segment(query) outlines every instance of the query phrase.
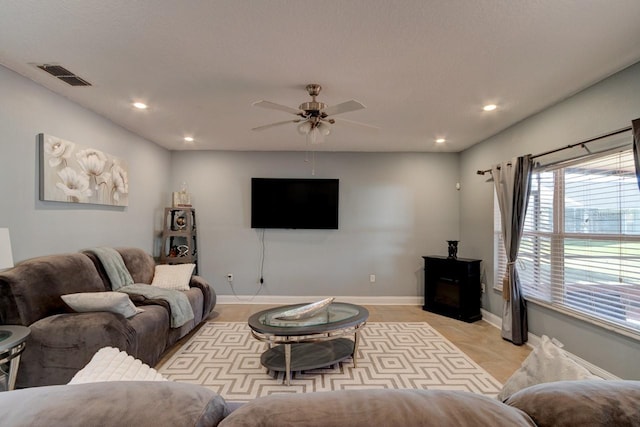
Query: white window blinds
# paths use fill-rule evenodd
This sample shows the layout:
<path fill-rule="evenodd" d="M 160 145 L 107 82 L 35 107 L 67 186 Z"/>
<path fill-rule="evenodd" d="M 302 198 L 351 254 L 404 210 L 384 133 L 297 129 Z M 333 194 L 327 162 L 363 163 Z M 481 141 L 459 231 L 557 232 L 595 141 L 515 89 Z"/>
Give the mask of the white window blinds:
<path fill-rule="evenodd" d="M 517 267 L 525 298 L 545 302 L 558 309 L 619 327 L 634 333 L 640 333 L 640 193 L 636 179 L 632 151 L 630 150 L 588 157 L 558 166 L 534 172 L 525 226 Z M 496 252 L 495 287 L 501 287 L 506 264 L 500 226 L 500 217 L 496 202 L 494 231 Z"/>

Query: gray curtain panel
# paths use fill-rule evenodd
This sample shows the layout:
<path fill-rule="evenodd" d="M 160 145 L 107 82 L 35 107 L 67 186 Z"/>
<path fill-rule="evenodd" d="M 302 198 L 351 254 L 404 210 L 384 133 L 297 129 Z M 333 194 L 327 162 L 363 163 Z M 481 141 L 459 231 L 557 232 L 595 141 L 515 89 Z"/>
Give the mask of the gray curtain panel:
<path fill-rule="evenodd" d="M 492 168 L 492 174 L 501 214 L 502 230 L 508 263 L 506 274 L 503 285 L 503 300 L 502 337 L 518 345 L 525 344 L 528 338 L 526 303 L 522 295 L 516 264 L 523 230 L 530 191 L 533 163 L 530 155 L 515 158 L 509 162 L 503 163 Z"/>
<path fill-rule="evenodd" d="M 638 183 L 640 189 L 640 118 L 639 118 L 632 121 L 633 145 L 634 160 L 635 164 L 636 175 Z"/>

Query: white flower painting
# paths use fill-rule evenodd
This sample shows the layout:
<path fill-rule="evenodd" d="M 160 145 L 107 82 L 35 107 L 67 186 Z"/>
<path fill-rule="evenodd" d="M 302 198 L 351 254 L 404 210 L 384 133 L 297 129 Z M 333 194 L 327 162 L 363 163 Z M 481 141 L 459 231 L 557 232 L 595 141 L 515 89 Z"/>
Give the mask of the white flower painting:
<path fill-rule="evenodd" d="M 40 200 L 65 202 L 102 204 L 118 206 L 127 206 L 129 189 L 127 165 L 121 160 L 94 148 L 90 148 L 49 135 L 39 133 L 40 163 Z"/>

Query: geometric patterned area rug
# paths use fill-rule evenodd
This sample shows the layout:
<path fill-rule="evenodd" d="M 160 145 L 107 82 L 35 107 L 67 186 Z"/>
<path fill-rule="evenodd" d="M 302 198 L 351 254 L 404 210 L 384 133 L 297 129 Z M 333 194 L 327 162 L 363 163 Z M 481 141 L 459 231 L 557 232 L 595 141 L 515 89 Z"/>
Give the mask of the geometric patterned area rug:
<path fill-rule="evenodd" d="M 271 394 L 298 393 L 351 389 L 425 389 L 464 390 L 493 397 L 497 395 L 502 385 L 493 377 L 425 322 L 391 322 L 369 323 L 361 330 L 358 354 L 358 367 L 354 368 L 352 359 L 347 359 L 342 362 L 325 368 L 293 373 L 290 387 L 283 384 L 284 373 L 268 372 L 260 363 L 260 356 L 267 348 L 267 344 L 254 339 L 246 322 L 208 322 L 168 360 L 156 369 L 163 375 L 173 381 L 198 384 L 213 390 L 229 401 L 246 401 Z"/>

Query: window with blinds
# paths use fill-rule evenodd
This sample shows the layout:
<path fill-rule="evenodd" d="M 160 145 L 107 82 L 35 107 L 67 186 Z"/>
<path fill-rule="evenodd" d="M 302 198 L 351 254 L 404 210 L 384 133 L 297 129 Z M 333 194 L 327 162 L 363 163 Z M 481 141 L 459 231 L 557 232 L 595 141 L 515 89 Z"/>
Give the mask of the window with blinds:
<path fill-rule="evenodd" d="M 517 267 L 525 298 L 548 304 L 555 308 L 581 317 L 608 324 L 636 334 L 640 333 L 640 191 L 637 184 L 632 151 L 628 149 L 622 152 L 594 155 L 552 167 L 534 170 L 523 238 L 521 243 Z M 500 213 L 496 200 L 494 204 L 495 270 L 495 287 L 501 288 L 506 266 L 506 259 L 500 224 Z"/>

